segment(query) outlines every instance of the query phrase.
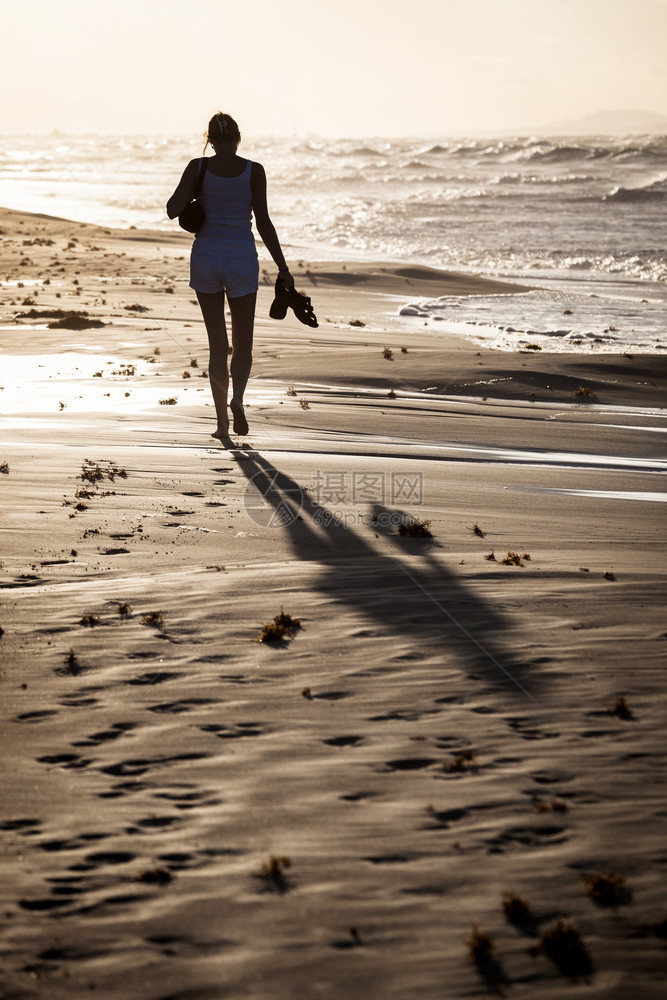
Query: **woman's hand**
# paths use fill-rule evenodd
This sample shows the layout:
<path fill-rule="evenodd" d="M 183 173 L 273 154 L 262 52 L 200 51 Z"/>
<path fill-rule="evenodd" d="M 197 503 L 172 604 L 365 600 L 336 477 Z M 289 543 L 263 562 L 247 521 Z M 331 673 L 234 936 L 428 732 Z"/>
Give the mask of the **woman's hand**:
<path fill-rule="evenodd" d="M 289 270 L 285 269 L 279 271 L 279 278 L 283 284 L 287 289 L 293 289 L 295 285 L 294 279 Z"/>

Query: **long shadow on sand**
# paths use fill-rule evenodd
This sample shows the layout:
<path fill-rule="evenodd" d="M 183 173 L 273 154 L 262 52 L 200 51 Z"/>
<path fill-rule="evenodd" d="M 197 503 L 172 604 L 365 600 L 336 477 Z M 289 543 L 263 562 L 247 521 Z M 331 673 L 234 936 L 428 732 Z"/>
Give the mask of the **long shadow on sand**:
<path fill-rule="evenodd" d="M 515 661 L 503 646 L 499 635 L 511 625 L 492 606 L 468 589 L 438 558 L 437 540 L 398 536 L 396 525 L 403 513 L 376 504 L 366 524 L 358 531 L 343 523 L 338 515 L 312 500 L 306 489 L 286 473 L 279 470 L 258 452 L 248 447 L 228 450 L 250 482 L 246 492 L 246 510 L 254 521 L 264 527 L 282 527 L 299 561 L 317 561 L 324 569 L 314 585 L 324 595 L 363 614 L 369 620 L 413 642 L 416 653 L 425 643 L 440 642 L 444 654 L 454 654 L 465 671 L 504 692 L 535 703 L 538 699 L 536 678 L 527 665 Z M 374 548 L 370 540 L 382 534 L 390 538 L 395 551 L 392 555 Z"/>

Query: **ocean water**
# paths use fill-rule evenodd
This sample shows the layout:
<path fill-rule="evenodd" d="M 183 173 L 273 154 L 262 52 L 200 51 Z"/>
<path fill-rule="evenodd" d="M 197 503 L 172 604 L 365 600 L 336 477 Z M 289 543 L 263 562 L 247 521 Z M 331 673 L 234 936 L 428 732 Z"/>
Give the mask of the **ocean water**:
<path fill-rule="evenodd" d="M 459 139 L 435 141 L 410 140 L 245 139 L 240 153 L 264 163 L 269 179 L 269 207 L 282 241 L 298 254 L 320 260 L 349 259 L 422 264 L 518 281 L 534 289 L 520 295 L 397 301 L 389 306 L 406 325 L 425 323 L 503 349 L 594 351 L 667 351 L 667 136 Z M 201 155 L 203 141 L 186 138 L 54 135 L 47 137 L 5 137 L 0 154 L 0 205 L 112 226 L 171 229 L 164 206 L 189 158 Z"/>

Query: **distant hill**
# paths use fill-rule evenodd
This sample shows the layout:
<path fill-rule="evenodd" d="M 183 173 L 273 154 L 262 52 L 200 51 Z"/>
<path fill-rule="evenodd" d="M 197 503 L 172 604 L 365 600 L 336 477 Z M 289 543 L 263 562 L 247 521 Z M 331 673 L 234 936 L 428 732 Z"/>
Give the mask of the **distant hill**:
<path fill-rule="evenodd" d="M 545 135 L 586 135 L 667 133 L 667 116 L 652 112 L 637 110 L 602 110 L 577 119 L 564 119 L 524 130 L 527 133 Z"/>

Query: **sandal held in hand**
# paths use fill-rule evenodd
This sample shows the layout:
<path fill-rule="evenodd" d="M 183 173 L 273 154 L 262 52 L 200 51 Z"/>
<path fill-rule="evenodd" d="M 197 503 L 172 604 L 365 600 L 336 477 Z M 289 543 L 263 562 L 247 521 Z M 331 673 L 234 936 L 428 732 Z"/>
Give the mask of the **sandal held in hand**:
<path fill-rule="evenodd" d="M 292 288 L 286 288 L 281 279 L 277 278 L 275 285 L 275 297 L 269 311 L 270 317 L 276 319 L 284 319 L 288 308 L 292 309 L 297 319 L 305 325 L 315 328 L 319 325 L 312 306 L 311 299 Z"/>

